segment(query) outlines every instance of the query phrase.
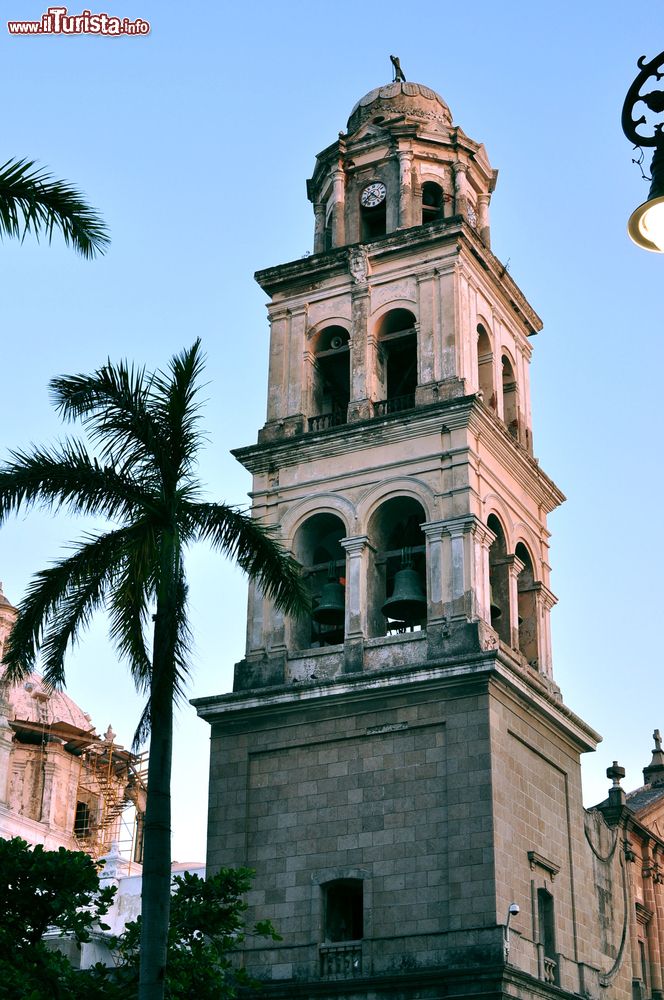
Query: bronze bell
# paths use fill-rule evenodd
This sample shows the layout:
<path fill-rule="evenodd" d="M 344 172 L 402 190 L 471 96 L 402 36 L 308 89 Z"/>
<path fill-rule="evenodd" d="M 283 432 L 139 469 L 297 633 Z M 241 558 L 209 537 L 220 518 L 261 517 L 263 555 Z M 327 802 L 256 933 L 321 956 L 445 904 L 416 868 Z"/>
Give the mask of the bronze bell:
<path fill-rule="evenodd" d="M 343 626 L 345 618 L 345 592 L 344 587 L 338 580 L 329 581 L 323 586 L 319 602 L 312 613 L 312 617 L 317 624 L 325 626 Z"/>
<path fill-rule="evenodd" d="M 419 575 L 411 566 L 400 569 L 395 575 L 392 596 L 386 600 L 381 609 L 386 618 L 403 622 L 409 625 L 418 622 L 426 616 L 427 610 L 427 601 L 424 593 Z"/>

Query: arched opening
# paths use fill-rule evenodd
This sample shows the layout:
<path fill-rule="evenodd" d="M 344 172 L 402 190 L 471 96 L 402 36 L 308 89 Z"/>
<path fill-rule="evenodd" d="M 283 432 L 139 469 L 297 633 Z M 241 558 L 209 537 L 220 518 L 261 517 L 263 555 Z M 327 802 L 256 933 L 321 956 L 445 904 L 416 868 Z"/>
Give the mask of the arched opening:
<path fill-rule="evenodd" d="M 479 388 L 483 395 L 483 400 L 486 406 L 496 409 L 496 396 L 494 388 L 493 369 L 493 355 L 490 337 L 482 324 L 478 324 L 477 329 L 478 338 L 477 343 L 478 371 L 478 382 Z"/>
<path fill-rule="evenodd" d="M 384 236 L 386 232 L 386 188 L 382 182 L 373 182 L 364 187 L 360 195 L 360 216 L 361 240 L 366 241 Z"/>
<path fill-rule="evenodd" d="M 412 409 L 415 404 L 415 392 L 418 380 L 417 363 L 417 340 L 414 314 L 408 310 L 399 308 L 390 311 L 381 320 L 378 331 L 379 348 L 378 361 L 378 376 L 382 386 L 383 398 L 373 407 L 377 416 Z"/>
<path fill-rule="evenodd" d="M 345 552 L 339 541 L 346 535 L 345 525 L 338 516 L 328 513 L 320 513 L 314 515 L 301 525 L 295 536 L 294 555 L 302 566 L 311 599 L 311 613 L 295 620 L 291 627 L 291 648 L 298 649 L 324 646 L 344 642 L 345 604 Z"/>
<path fill-rule="evenodd" d="M 364 913 L 363 880 L 354 878 L 332 880 L 322 886 L 323 900 L 323 939 L 327 942 L 360 941 L 364 935 Z"/>
<path fill-rule="evenodd" d="M 313 412 L 309 420 L 309 430 L 320 430 L 345 424 L 347 419 L 347 409 L 350 398 L 350 356 L 349 333 L 339 325 L 333 325 L 320 331 L 316 339 L 312 401 Z"/>
<path fill-rule="evenodd" d="M 434 182 L 427 181 L 422 186 L 422 224 L 437 221 L 443 218 L 444 195 L 441 187 Z"/>
<path fill-rule="evenodd" d="M 489 566 L 490 608 L 491 624 L 498 634 L 501 640 L 509 646 L 511 642 L 509 576 L 509 564 L 507 553 L 505 535 L 500 520 L 493 514 L 487 519 L 487 526 L 496 536 L 489 549 Z"/>
<path fill-rule="evenodd" d="M 421 527 L 427 516 L 419 502 L 409 497 L 395 497 L 382 504 L 370 519 L 369 536 L 374 552 L 368 580 L 368 635 L 375 636 L 418 631 L 426 627 L 427 614 L 425 537 Z"/>
<path fill-rule="evenodd" d="M 513 365 L 507 355 L 502 355 L 502 381 L 503 403 L 503 417 L 508 431 L 516 440 L 519 436 L 518 417 L 517 386 Z"/>
<path fill-rule="evenodd" d="M 528 550 L 522 542 L 516 546 L 515 555 L 524 565 L 517 579 L 518 599 L 519 633 L 519 650 L 533 668 L 538 670 L 538 632 L 537 609 L 537 589 L 532 560 Z"/>

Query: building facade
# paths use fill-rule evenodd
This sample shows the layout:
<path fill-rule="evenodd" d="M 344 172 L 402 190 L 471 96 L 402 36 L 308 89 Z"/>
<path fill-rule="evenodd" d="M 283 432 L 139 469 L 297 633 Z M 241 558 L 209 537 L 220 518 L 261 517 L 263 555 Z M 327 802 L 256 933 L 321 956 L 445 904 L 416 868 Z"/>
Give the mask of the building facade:
<path fill-rule="evenodd" d="M 582 805 L 579 755 L 595 748 L 600 737 L 565 705 L 553 676 L 549 616 L 556 599 L 549 588 L 549 514 L 565 499 L 534 457 L 528 366 L 540 320 L 490 247 L 489 203 L 497 180 L 484 148 L 454 124 L 447 104 L 430 88 L 401 81 L 372 90 L 352 110 L 346 132 L 320 154 L 307 188 L 315 219 L 313 255 L 256 274 L 269 299 L 270 353 L 267 419 L 255 445 L 234 452 L 253 477 L 253 511 L 301 562 L 312 599 L 311 615 L 286 620 L 253 584 L 250 588 L 246 656 L 236 667 L 233 693 L 195 702 L 212 731 L 207 870 L 242 863 L 256 870 L 249 917 L 271 918 L 284 938 L 279 944 L 246 943 L 242 959 L 272 997 L 295 998 L 572 997 L 632 998 L 661 995 L 664 918 L 656 880 L 664 830 L 640 816 L 644 807 L 659 815 L 659 792 L 631 804 L 620 787 L 620 767 L 607 803 L 587 814 Z"/>
<path fill-rule="evenodd" d="M 110 725 L 103 737 L 97 733 L 88 714 L 63 692 L 49 688 L 38 674 L 31 674 L 25 682 L 10 686 L 0 685 L 0 834 L 3 838 L 20 837 L 32 845 L 42 844 L 49 850 L 60 848 L 85 851 L 97 859 L 107 854 L 113 845 L 120 844 L 129 858 L 140 861 L 142 821 L 145 808 L 146 782 L 146 761 L 117 744 Z M 0 657 L 17 612 L 4 595 L 0 585 Z"/>

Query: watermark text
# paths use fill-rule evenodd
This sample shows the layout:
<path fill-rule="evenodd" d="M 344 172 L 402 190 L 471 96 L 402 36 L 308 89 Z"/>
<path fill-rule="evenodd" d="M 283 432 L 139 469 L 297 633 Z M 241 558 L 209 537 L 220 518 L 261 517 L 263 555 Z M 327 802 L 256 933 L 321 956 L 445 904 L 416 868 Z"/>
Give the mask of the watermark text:
<path fill-rule="evenodd" d="M 8 32 L 13 35 L 78 34 L 97 34 L 111 36 L 146 35 L 150 33 L 150 22 L 139 18 L 133 20 L 126 17 L 122 18 L 104 13 L 93 13 L 86 9 L 79 14 L 69 14 L 67 7 L 48 7 L 39 21 L 7 21 Z"/>

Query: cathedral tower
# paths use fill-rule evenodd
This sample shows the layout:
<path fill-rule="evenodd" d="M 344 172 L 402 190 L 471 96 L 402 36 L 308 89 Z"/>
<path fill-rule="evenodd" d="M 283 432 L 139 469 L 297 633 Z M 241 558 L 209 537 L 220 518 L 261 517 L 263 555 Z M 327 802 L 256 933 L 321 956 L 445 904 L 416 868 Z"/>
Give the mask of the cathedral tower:
<path fill-rule="evenodd" d="M 267 419 L 255 445 L 234 452 L 253 477 L 253 511 L 301 562 L 312 596 L 311 616 L 285 620 L 255 586 L 250 587 L 246 656 L 235 668 L 234 694 L 197 700 L 198 711 L 212 726 L 208 867 L 245 863 L 256 870 L 251 913 L 272 919 L 284 939 L 278 944 L 251 943 L 243 953 L 247 969 L 267 983 L 267 996 L 316 998 L 559 996 L 592 990 L 602 958 L 587 930 L 595 916 L 574 880 L 589 871 L 584 852 L 579 755 L 595 747 L 599 736 L 564 706 L 552 671 L 547 515 L 565 499 L 534 458 L 528 365 L 540 320 L 490 247 L 489 205 L 497 177 L 482 146 L 464 134 L 441 97 L 423 85 L 401 81 L 372 90 L 352 109 L 346 132 L 320 154 L 307 187 L 315 218 L 313 256 L 260 271 L 256 278 L 269 297 L 270 353 Z"/>

